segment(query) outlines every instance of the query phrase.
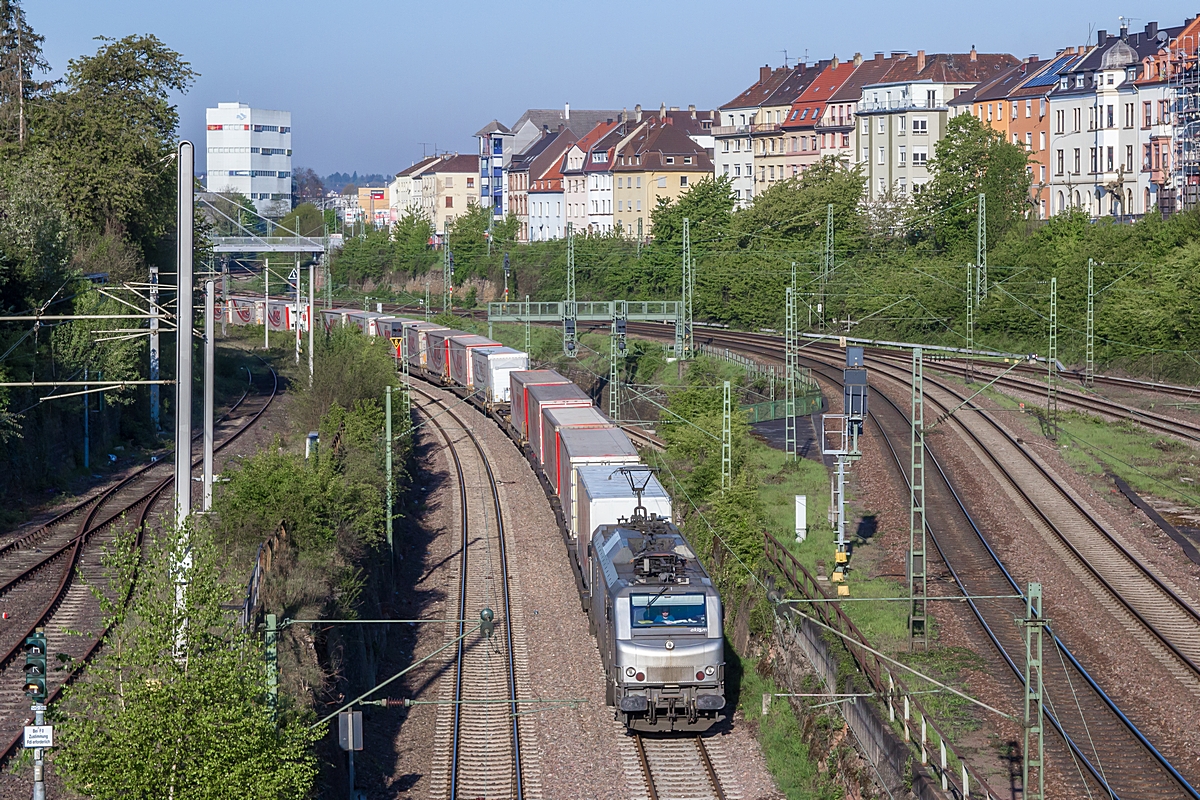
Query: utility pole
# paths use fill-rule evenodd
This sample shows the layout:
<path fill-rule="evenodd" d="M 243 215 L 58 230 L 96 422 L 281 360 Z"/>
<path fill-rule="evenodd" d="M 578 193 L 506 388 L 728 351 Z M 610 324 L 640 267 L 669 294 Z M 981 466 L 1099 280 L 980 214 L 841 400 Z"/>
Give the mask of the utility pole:
<path fill-rule="evenodd" d="M 531 351 L 531 329 L 530 308 L 530 297 L 527 293 L 525 296 L 525 333 L 524 352 L 528 355 Z"/>
<path fill-rule="evenodd" d="M 1095 366 L 1094 357 L 1094 261 L 1090 257 L 1088 261 L 1087 286 L 1086 322 L 1086 349 L 1085 372 L 1085 385 L 1089 388 L 1093 386 Z"/>
<path fill-rule="evenodd" d="M 694 349 L 693 312 L 694 278 L 694 262 L 692 256 L 690 242 L 690 227 L 688 218 L 683 218 L 682 268 L 682 354 L 676 353 L 682 359 L 690 358 Z"/>
<path fill-rule="evenodd" d="M 976 297 L 978 306 L 979 301 L 986 299 L 988 288 L 987 284 L 988 280 L 986 215 L 986 196 L 983 192 L 978 197 L 977 236 L 977 253 L 976 264 L 978 268 Z"/>
<path fill-rule="evenodd" d="M 449 245 L 449 220 L 444 222 L 443 233 L 443 305 L 442 312 L 446 313 L 451 309 L 452 305 L 453 257 Z"/>
<path fill-rule="evenodd" d="M 269 350 L 269 305 L 270 301 L 269 292 L 269 254 L 264 256 L 263 281 L 264 279 L 264 313 L 263 317 L 264 329 L 264 350 Z"/>
<path fill-rule="evenodd" d="M 213 497 L 214 404 L 215 348 L 214 332 L 215 285 L 213 280 L 209 279 L 205 281 L 205 314 L 204 343 L 205 349 L 203 395 L 203 476 L 202 511 L 211 512 Z"/>
<path fill-rule="evenodd" d="M 617 300 L 612 302 L 612 332 L 610 338 L 609 410 L 609 417 L 615 421 L 620 419 L 620 371 L 619 367 L 620 359 L 624 358 L 626 347 L 626 301 Z"/>
<path fill-rule="evenodd" d="M 278 631 L 277 616 L 271 612 L 265 615 L 266 628 L 264 638 L 266 668 L 267 676 L 267 699 L 272 718 L 274 718 L 277 711 L 278 697 L 278 669 L 277 646 Z"/>
<path fill-rule="evenodd" d="M 798 359 L 796 344 L 796 299 L 795 290 L 789 286 L 786 290 L 785 334 L 785 450 L 788 460 L 796 461 L 798 453 L 796 405 L 796 367 Z"/>
<path fill-rule="evenodd" d="M 389 571 L 393 570 L 395 564 L 393 538 L 394 481 L 393 476 L 393 444 L 392 421 L 392 386 L 386 386 L 385 406 L 385 458 L 387 486 L 386 491 L 386 537 L 389 554 Z"/>
<path fill-rule="evenodd" d="M 431 315 L 430 305 L 431 299 L 431 280 L 432 270 L 431 268 L 426 271 L 424 306 L 425 317 L 426 321 L 430 321 Z"/>
<path fill-rule="evenodd" d="M 566 356 L 572 358 L 577 358 L 577 318 L 575 261 L 573 224 L 569 221 L 566 226 L 567 244 L 567 275 L 566 298 L 564 305 L 563 330 L 563 349 Z"/>
<path fill-rule="evenodd" d="M 1057 424 L 1058 420 L 1056 379 L 1057 367 L 1057 278 L 1052 276 L 1051 281 L 1050 306 L 1050 327 L 1048 365 L 1047 421 L 1051 440 L 1057 440 Z"/>
<path fill-rule="evenodd" d="M 315 367 L 314 356 L 315 302 L 315 292 L 314 277 L 315 261 L 309 263 L 308 277 L 309 283 L 307 324 L 308 328 L 308 359 L 309 387 L 312 388 L 314 380 L 314 371 Z"/>
<path fill-rule="evenodd" d="M 18 80 L 19 140 L 19 145 L 23 149 L 25 134 L 24 87 L 23 42 L 20 23 L 21 11 L 18 6 L 15 16 L 17 20 L 17 58 Z"/>
<path fill-rule="evenodd" d="M 228 280 L 229 275 L 228 266 L 228 256 L 222 262 L 222 301 L 221 332 L 222 338 L 227 337 L 227 323 L 229 316 L 229 303 Z"/>
<path fill-rule="evenodd" d="M 1044 750 L 1043 662 L 1042 634 L 1049 621 L 1042 616 L 1042 586 L 1038 583 L 1030 583 L 1027 590 L 1027 606 L 1025 620 L 1018 620 L 1025 632 L 1026 654 L 1024 716 L 1024 747 L 1022 757 L 1023 797 L 1027 800 L 1044 800 L 1044 775 L 1045 771 Z M 1031 773 L 1036 769 L 1036 778 L 1031 780 Z"/>
<path fill-rule="evenodd" d="M 819 319 L 822 331 L 825 327 L 825 315 L 828 304 L 827 294 L 828 284 L 831 279 L 834 267 L 833 248 L 833 204 L 827 204 L 827 211 L 824 254 L 820 286 L 820 303 L 818 307 Z M 793 284 L 795 281 L 795 277 L 793 272 Z"/>
<path fill-rule="evenodd" d="M 910 613 L 909 617 L 910 651 L 919 646 L 923 649 L 928 650 L 927 601 L 927 568 L 926 549 L 927 543 L 924 482 L 925 470 L 925 433 L 923 417 L 923 355 L 921 347 L 915 347 L 912 354 L 910 500 L 910 539 L 908 573 L 909 580 Z"/>
<path fill-rule="evenodd" d="M 83 404 L 83 465 L 86 471 L 90 469 L 90 403 L 88 391 L 89 387 L 86 382 L 88 378 L 88 370 L 85 366 L 83 373 L 84 383 L 82 396 Z"/>
<path fill-rule="evenodd" d="M 974 316 L 977 299 L 974 295 L 977 290 L 976 270 L 974 265 L 968 264 L 967 269 L 966 316 L 966 382 L 971 385 L 974 381 L 974 366 L 973 361 L 974 333 L 975 321 Z"/>
<path fill-rule="evenodd" d="M 183 140 L 178 147 L 177 160 L 177 305 L 175 433 L 175 520 L 177 528 L 182 529 L 191 513 L 191 455 L 192 361 L 193 299 L 194 152 L 193 144 Z M 181 606 L 182 596 L 176 600 Z"/>
<path fill-rule="evenodd" d="M 503 302 L 506 303 L 509 301 L 509 293 L 510 273 L 511 273 L 509 252 L 505 252 L 504 257 L 504 289 Z"/>
<path fill-rule="evenodd" d="M 726 491 L 732 487 L 731 424 L 732 409 L 731 404 L 731 382 L 727 380 L 723 385 L 723 415 L 722 438 L 722 492 Z"/>
<path fill-rule="evenodd" d="M 299 367 L 300 360 L 301 338 L 300 316 L 302 299 L 301 274 L 298 254 L 297 256 L 294 270 L 295 280 L 295 335 L 294 339 L 295 363 Z"/>
<path fill-rule="evenodd" d="M 637 258 L 640 259 L 641 255 L 643 239 L 643 218 L 639 216 L 637 220 Z"/>
<path fill-rule="evenodd" d="M 159 381 L 160 358 L 159 309 L 158 301 L 159 291 L 159 267 L 152 265 L 150 269 L 150 288 L 149 293 L 151 318 L 149 322 L 150 335 L 149 352 L 149 377 L 151 381 Z M 156 383 L 150 383 L 150 415 L 153 431 L 157 434 L 160 430 L 160 386 Z"/>

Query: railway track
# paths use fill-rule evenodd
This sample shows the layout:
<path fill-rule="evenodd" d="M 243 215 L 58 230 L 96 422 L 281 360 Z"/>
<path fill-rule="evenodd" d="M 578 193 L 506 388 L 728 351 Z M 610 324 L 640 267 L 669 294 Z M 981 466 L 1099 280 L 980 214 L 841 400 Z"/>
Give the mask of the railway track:
<path fill-rule="evenodd" d="M 726 796 L 703 736 L 655 737 L 636 734 L 630 735 L 648 800 L 726 800 Z"/>
<path fill-rule="evenodd" d="M 114 485 L 81 502 L 31 532 L 11 540 L 0 547 L 0 608 L 10 616 L 0 630 L 0 742 L 6 742 L 0 761 L 6 760 L 16 752 L 22 739 L 22 727 L 30 717 L 28 697 L 23 692 L 24 672 L 19 660 L 25 638 L 38 627 L 44 627 L 52 656 L 47 681 L 48 703 L 55 701 L 101 646 L 108 631 L 92 586 L 106 593 L 110 600 L 122 599 L 114 596 L 101 562 L 104 548 L 116 542 L 121 534 L 134 531 L 134 545 L 140 548 L 145 527 L 173 484 L 173 460 L 165 459 L 143 466 Z M 215 436 L 219 437 L 213 452 L 222 451 L 250 429 L 269 408 L 278 391 L 278 376 L 271 369 L 272 387 L 259 408 L 243 409 L 249 390 L 217 421 Z M 197 437 L 193 437 L 193 453 L 198 452 Z M 201 458 L 193 458 L 193 467 L 201 464 Z"/>
<path fill-rule="evenodd" d="M 459 621 L 475 618 L 484 607 L 495 610 L 496 632 L 490 639 L 460 639 L 455 651 L 452 680 L 443 681 L 440 707 L 435 742 L 435 773 L 441 773 L 439 795 L 450 799 L 494 797 L 539 798 L 540 786 L 521 746 L 523 734 L 518 700 L 519 690 L 530 693 L 524 677 L 518 674 L 518 662 L 526 652 L 523 634 L 513 620 L 503 512 L 497 482 L 482 445 L 463 418 L 431 392 L 410 386 L 413 392 L 429 401 L 423 405 L 413 404 L 445 443 L 451 457 L 459 490 L 459 576 L 446 604 L 456 610 Z M 465 466 L 460 444 L 468 440 L 478 461 Z M 447 640 L 463 635 L 467 622 L 457 622 L 446 631 Z M 483 494 L 478 503 L 471 503 L 471 489 Z M 430 410 L 436 406 L 443 410 L 437 415 Z"/>
<path fill-rule="evenodd" d="M 1097 683 L 1057 635 L 1053 639 L 1060 658 L 1051 650 L 1044 674 L 1049 718 L 1060 735 L 1061 750 L 1051 763 L 1080 765 L 1075 772 L 1063 767 L 1059 779 L 1081 792 L 1097 792 L 1120 798 L 1200 797 L 1192 786 Z M 928 533 L 946 565 L 948 576 L 962 593 L 969 596 L 998 596 L 1022 591 L 958 495 L 937 456 L 938 444 L 927 441 L 926 500 Z M 1006 669 L 1015 676 L 1010 701 L 1017 710 L 1024 670 L 1024 640 L 1011 620 L 1024 614 L 1022 601 L 997 601 L 985 603 L 968 603 L 994 648 L 988 671 L 998 676 Z M 910 424 L 906 413 L 884 393 L 876 393 L 886 404 L 876 403 L 869 415 L 889 449 L 901 478 L 907 484 Z M 774 359 L 781 358 L 781 346 L 743 335 L 729 336 L 704 332 L 715 344 Z M 841 366 L 829 363 L 810 350 L 803 358 L 824 381 L 841 387 Z M 927 390 L 926 401 L 937 405 Z M 1184 754 L 1174 760 L 1184 762 Z"/>

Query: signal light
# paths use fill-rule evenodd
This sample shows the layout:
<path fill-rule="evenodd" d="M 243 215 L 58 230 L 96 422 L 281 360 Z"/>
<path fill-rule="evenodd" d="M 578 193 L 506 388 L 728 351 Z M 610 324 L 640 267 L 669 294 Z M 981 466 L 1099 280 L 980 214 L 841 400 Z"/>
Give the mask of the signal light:
<path fill-rule="evenodd" d="M 696 680 L 701 681 L 704 679 L 705 675 L 706 674 L 702 671 L 697 671 L 696 676 Z"/>
<path fill-rule="evenodd" d="M 38 702 L 44 701 L 47 696 L 47 661 L 46 654 L 47 650 L 46 639 L 43 631 L 39 629 L 25 640 L 26 659 L 25 664 L 25 693 Z"/>

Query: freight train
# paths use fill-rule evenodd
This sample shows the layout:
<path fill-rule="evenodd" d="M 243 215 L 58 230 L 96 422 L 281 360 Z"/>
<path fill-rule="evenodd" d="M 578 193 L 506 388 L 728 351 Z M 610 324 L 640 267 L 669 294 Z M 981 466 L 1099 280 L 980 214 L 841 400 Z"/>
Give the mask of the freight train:
<path fill-rule="evenodd" d="M 596 639 L 606 675 L 606 700 L 625 727 L 642 732 L 703 731 L 725 718 L 725 669 L 722 602 L 715 585 L 674 523 L 670 497 L 623 430 L 595 407 L 587 393 L 556 371 L 531 369 L 529 355 L 492 340 L 432 322 L 344 308 L 321 311 L 322 327 L 356 326 L 366 335 L 385 339 L 396 348 L 396 359 L 407 359 L 410 373 L 454 392 L 494 418 L 530 462 L 554 508 L 568 552 L 582 604 Z M 239 304 L 263 303 L 262 299 L 231 298 L 228 322 L 248 325 L 262 316 L 236 313 Z"/>

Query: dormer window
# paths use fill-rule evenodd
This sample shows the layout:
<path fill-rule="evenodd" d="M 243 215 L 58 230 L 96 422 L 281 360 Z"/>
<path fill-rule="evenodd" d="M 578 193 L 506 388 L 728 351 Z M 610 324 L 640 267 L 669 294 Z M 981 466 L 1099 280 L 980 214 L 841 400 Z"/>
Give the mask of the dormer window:
<path fill-rule="evenodd" d="M 674 164 L 674 157 L 670 156 L 666 156 L 666 163 L 669 164 Z"/>
<path fill-rule="evenodd" d="M 1064 90 L 1068 88 L 1068 78 L 1063 76 L 1060 80 L 1060 88 Z"/>
<path fill-rule="evenodd" d="M 684 156 L 684 164 L 691 164 L 692 162 L 692 157 L 688 156 Z"/>
<path fill-rule="evenodd" d="M 1115 77 L 1114 73 L 1109 73 L 1107 76 L 1107 84 L 1109 85 L 1113 85 L 1114 83 L 1114 77 Z"/>

